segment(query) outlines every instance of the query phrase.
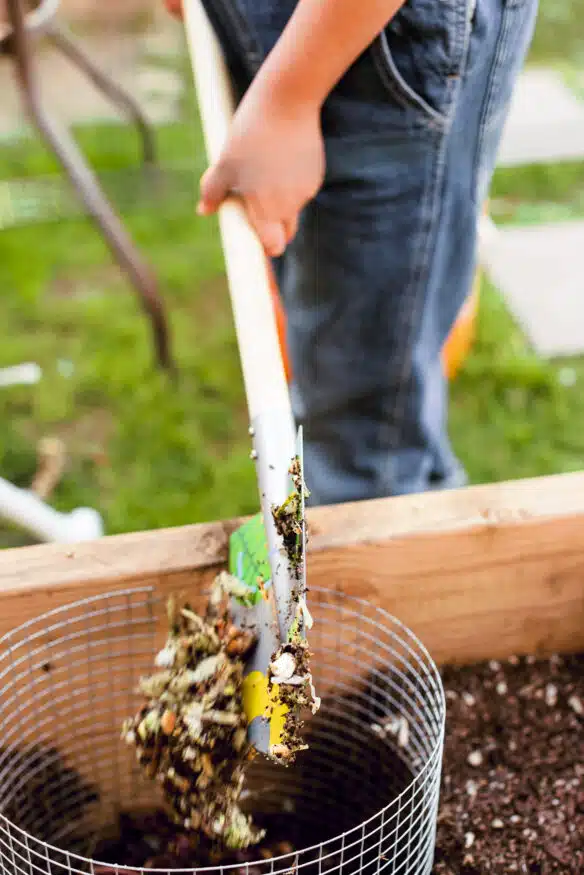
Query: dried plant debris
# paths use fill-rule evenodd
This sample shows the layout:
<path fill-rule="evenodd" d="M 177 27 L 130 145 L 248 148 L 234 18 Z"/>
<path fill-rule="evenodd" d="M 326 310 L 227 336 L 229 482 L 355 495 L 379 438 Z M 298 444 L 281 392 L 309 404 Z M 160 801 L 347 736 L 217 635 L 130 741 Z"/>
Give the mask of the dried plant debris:
<path fill-rule="evenodd" d="M 275 761 L 288 765 L 295 761 L 297 753 L 308 748 L 302 738 L 302 730 L 304 723 L 301 716 L 306 709 L 310 709 L 314 715 L 319 710 L 321 702 L 316 693 L 310 669 L 310 652 L 306 641 L 299 633 L 300 622 L 298 617 L 290 630 L 289 639 L 273 656 L 268 669 L 268 684 L 270 692 L 277 686 L 277 698 L 287 709 L 284 718 L 284 727 L 280 743 L 272 746 L 270 753 Z"/>
<path fill-rule="evenodd" d="M 303 497 L 308 498 L 310 494 L 303 481 L 299 456 L 294 456 L 289 471 L 293 482 L 294 488 L 282 505 L 273 507 L 272 514 L 277 532 L 282 538 L 287 557 L 291 567 L 297 578 L 299 579 L 304 559 L 303 528 L 304 523 L 303 512 Z"/>
<path fill-rule="evenodd" d="M 249 847 L 262 839 L 262 834 L 243 813 L 238 804 L 243 785 L 245 764 L 254 754 L 247 740 L 247 719 L 244 712 L 242 689 L 245 660 L 257 642 L 252 631 L 236 628 L 230 620 L 229 598 L 238 582 L 224 572 L 215 580 L 204 617 L 200 617 L 187 603 L 180 609 L 173 599 L 168 603 L 169 635 L 165 646 L 155 659 L 158 671 L 140 681 L 140 690 L 147 700 L 136 716 L 125 723 L 122 734 L 128 744 L 135 746 L 137 759 L 148 777 L 158 781 L 177 825 L 219 845 L 232 849 Z"/>

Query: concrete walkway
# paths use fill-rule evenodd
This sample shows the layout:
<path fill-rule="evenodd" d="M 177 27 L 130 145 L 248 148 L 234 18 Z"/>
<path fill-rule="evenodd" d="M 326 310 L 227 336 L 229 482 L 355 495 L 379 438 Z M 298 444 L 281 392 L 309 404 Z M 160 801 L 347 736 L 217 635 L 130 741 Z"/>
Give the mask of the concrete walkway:
<path fill-rule="evenodd" d="M 482 258 L 488 275 L 503 295 L 512 313 L 539 354 L 549 358 L 584 354 L 584 222 L 567 222 L 535 226 L 505 228 L 490 236 Z M 499 155 L 499 166 L 520 166 L 534 163 L 550 164 L 568 160 L 582 160 L 584 169 L 584 103 L 571 93 L 557 73 L 546 70 L 535 70 L 524 73 L 517 87 Z"/>
<path fill-rule="evenodd" d="M 559 73 L 546 69 L 525 71 L 517 85 L 499 154 L 499 166 L 514 166 L 531 163 L 547 163 L 584 157 L 584 104 L 568 89 Z"/>
<path fill-rule="evenodd" d="M 549 358 L 583 354 L 584 350 L 584 220 L 527 227 L 508 228 L 499 232 L 497 240 L 491 242 L 488 257 L 487 271 L 494 284 L 504 295 L 512 314 L 521 326 L 535 349 L 541 356 Z"/>

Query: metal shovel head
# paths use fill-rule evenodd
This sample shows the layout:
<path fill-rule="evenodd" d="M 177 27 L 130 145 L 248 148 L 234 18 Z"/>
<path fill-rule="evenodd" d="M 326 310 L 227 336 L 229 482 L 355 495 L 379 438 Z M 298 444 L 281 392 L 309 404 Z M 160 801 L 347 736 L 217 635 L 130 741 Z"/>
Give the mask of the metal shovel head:
<path fill-rule="evenodd" d="M 282 616 L 286 615 L 289 627 L 295 619 L 291 594 L 297 592 L 303 596 L 306 591 L 306 570 L 304 558 L 306 535 L 304 512 L 304 488 L 302 484 L 301 493 L 302 534 L 301 539 L 302 561 L 296 569 L 292 567 L 283 549 L 276 555 L 270 555 L 263 515 L 258 514 L 249 520 L 231 535 L 229 546 L 229 572 L 244 585 L 245 592 L 232 599 L 232 611 L 234 622 L 241 627 L 254 628 L 258 637 L 258 642 L 246 666 L 244 674 L 244 707 L 248 720 L 248 736 L 257 751 L 267 754 L 272 746 L 281 743 L 286 710 L 277 697 L 276 688 L 268 689 L 268 668 L 273 656 L 282 643 Z M 301 430 L 299 430 L 296 447 L 301 473 L 303 459 Z M 296 490 L 295 480 L 290 476 L 290 493 Z M 283 591 L 276 591 L 274 580 Z"/>

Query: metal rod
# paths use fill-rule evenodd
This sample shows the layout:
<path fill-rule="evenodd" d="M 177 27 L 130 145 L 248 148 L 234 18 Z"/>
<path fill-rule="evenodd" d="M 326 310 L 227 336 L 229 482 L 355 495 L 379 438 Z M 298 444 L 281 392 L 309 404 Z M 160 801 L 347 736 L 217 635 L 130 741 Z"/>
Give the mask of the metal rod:
<path fill-rule="evenodd" d="M 138 103 L 130 94 L 107 75 L 70 35 L 67 31 L 55 23 L 51 23 L 46 34 L 58 50 L 83 71 L 96 87 L 104 93 L 135 125 L 141 137 L 144 164 L 153 165 L 156 161 L 156 148 L 155 139 L 150 124 Z"/>
<path fill-rule="evenodd" d="M 161 367 L 171 372 L 175 371 L 170 351 L 169 332 L 162 302 L 158 292 L 156 278 L 141 257 L 119 218 L 106 198 L 96 178 L 70 133 L 49 116 L 41 100 L 26 29 L 25 17 L 20 0 L 5 0 L 12 29 L 11 53 L 14 59 L 16 76 L 26 108 L 40 134 L 56 156 L 87 210 L 97 225 L 119 265 L 125 270 L 140 297 L 143 308 L 150 319 L 157 358 Z"/>

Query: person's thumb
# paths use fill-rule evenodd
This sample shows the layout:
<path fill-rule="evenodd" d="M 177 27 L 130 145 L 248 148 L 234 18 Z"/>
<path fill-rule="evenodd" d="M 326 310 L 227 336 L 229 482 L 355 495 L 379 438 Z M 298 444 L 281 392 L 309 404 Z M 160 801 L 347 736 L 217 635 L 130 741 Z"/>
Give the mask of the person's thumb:
<path fill-rule="evenodd" d="M 200 182 L 200 193 L 199 202 L 197 206 L 197 213 L 200 215 L 210 215 L 216 212 L 228 195 L 230 190 L 230 185 L 227 171 L 220 163 L 207 169 L 203 175 Z"/>

